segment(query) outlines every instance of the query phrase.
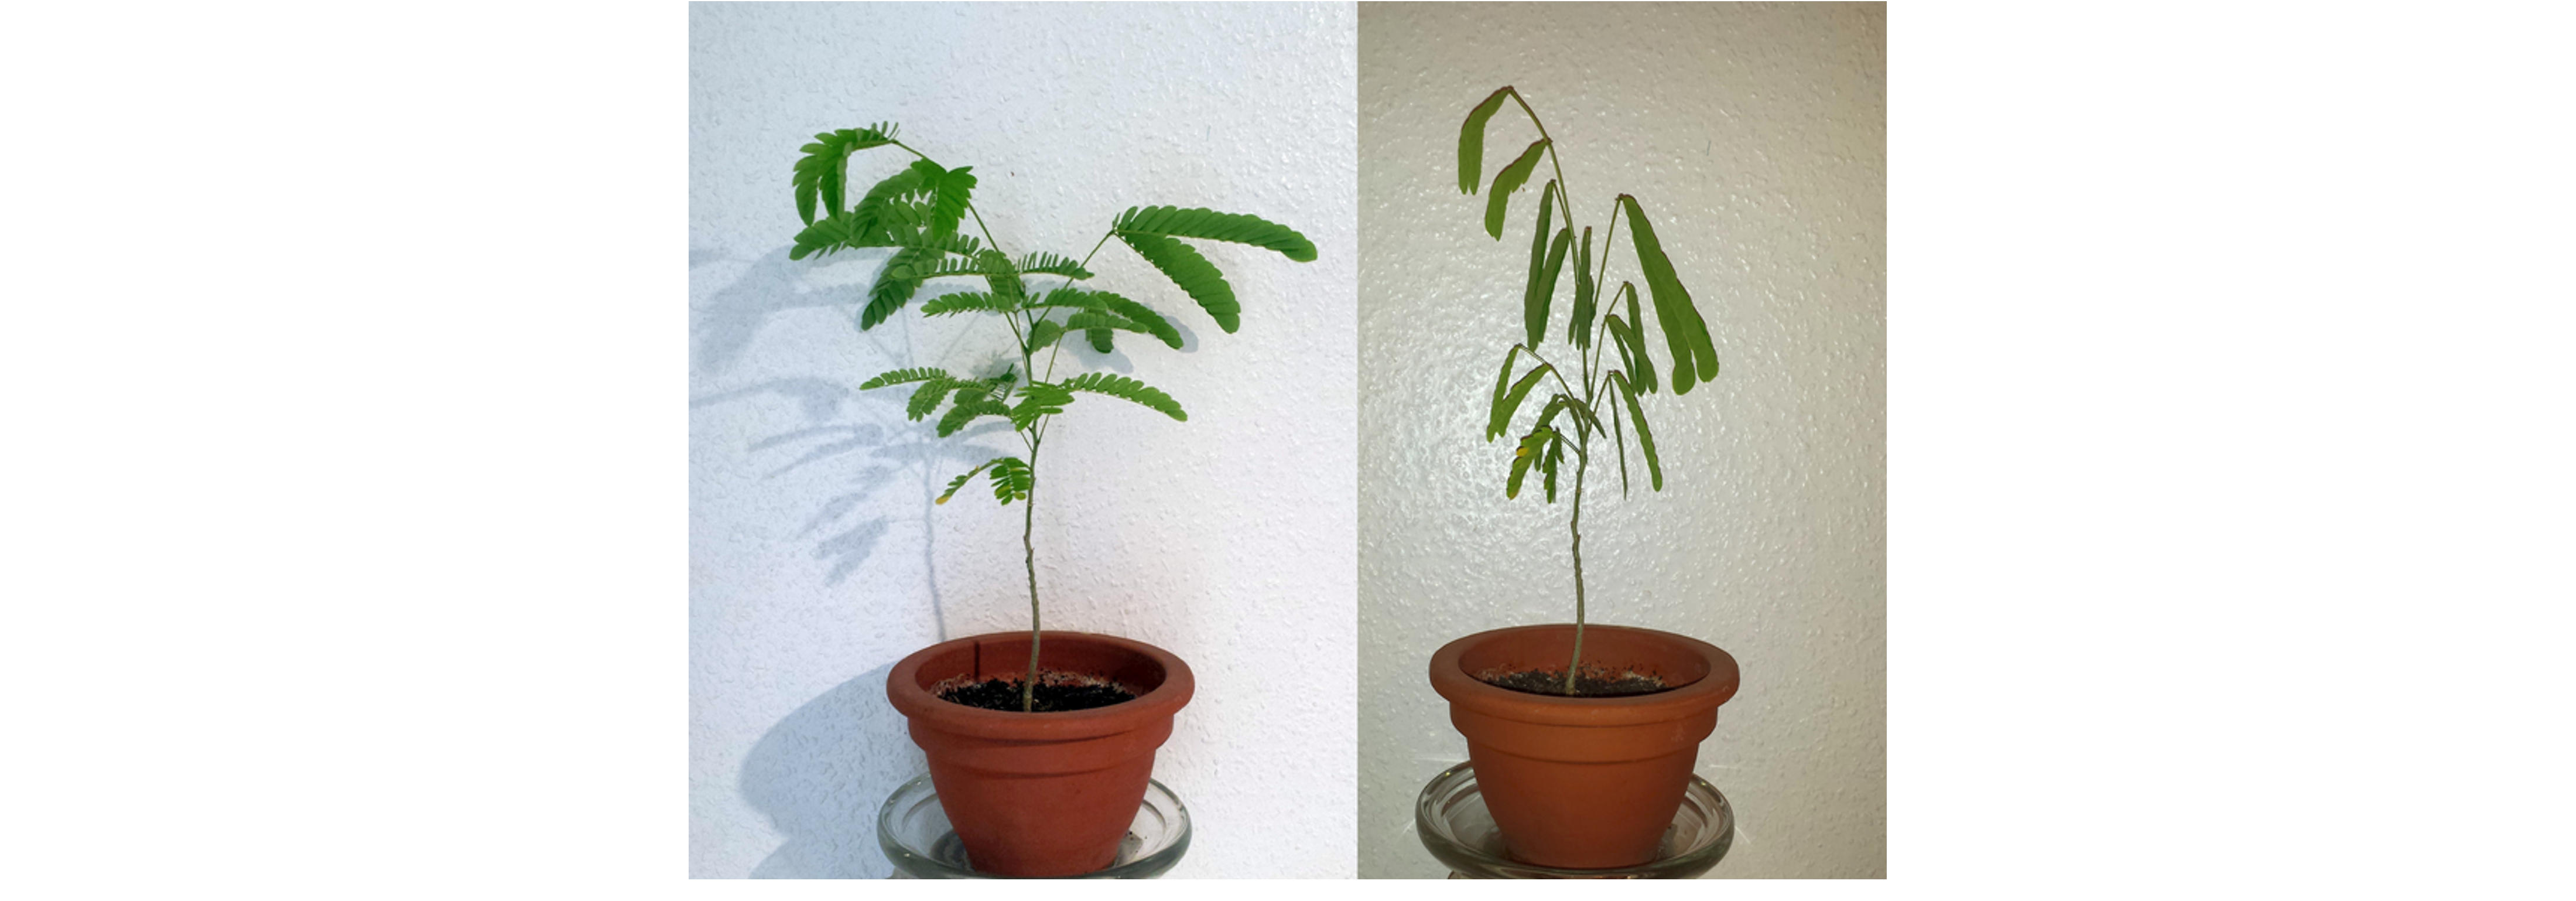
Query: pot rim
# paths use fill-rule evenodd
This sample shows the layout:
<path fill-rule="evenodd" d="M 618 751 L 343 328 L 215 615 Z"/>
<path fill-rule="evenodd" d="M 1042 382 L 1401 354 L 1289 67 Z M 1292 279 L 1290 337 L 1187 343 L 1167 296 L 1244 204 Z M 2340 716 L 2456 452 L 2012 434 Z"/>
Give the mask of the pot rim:
<path fill-rule="evenodd" d="M 1023 630 L 982 634 L 954 639 L 920 649 L 895 664 L 888 673 L 888 700 L 908 719 L 949 733 L 1015 740 L 1056 740 L 1082 738 L 1131 731 L 1141 722 L 1173 716 L 1194 694 L 1194 676 L 1185 662 L 1175 654 L 1150 644 L 1118 636 L 1070 631 L 1044 630 L 1040 646 L 1062 641 L 1108 646 L 1155 661 L 1165 673 L 1160 685 L 1127 702 L 1087 710 L 1031 713 L 988 710 L 944 701 L 919 685 L 919 670 L 932 658 L 958 647 L 992 639 L 1015 639 L 1029 634 Z"/>
<path fill-rule="evenodd" d="M 1584 629 L 1657 635 L 1703 657 L 1709 674 L 1687 685 L 1655 694 L 1614 697 L 1572 697 L 1526 693 L 1491 685 L 1465 671 L 1461 659 L 1479 644 L 1509 635 L 1573 629 L 1571 622 L 1501 628 L 1469 635 L 1451 641 L 1434 654 L 1430 664 L 1430 678 L 1436 692 L 1455 706 L 1490 716 L 1536 724 L 1578 726 L 1619 726 L 1676 719 L 1717 708 L 1736 694 L 1741 680 L 1737 663 L 1729 653 L 1705 641 L 1656 629 L 1587 623 Z"/>

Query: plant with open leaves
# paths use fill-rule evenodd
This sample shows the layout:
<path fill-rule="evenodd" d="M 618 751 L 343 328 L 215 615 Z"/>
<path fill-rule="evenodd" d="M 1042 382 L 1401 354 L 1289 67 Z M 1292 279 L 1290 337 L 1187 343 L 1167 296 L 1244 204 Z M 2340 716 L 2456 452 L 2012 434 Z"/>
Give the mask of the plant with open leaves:
<path fill-rule="evenodd" d="M 1302 262 L 1315 259 L 1315 246 L 1295 230 L 1248 215 L 1161 206 L 1128 208 L 1080 261 L 1044 251 L 1012 258 L 1000 249 L 970 198 L 977 181 L 969 167 L 946 168 L 896 139 L 893 124 L 818 134 L 793 167 L 798 213 L 807 225 L 795 236 L 791 260 L 861 247 L 894 250 L 868 290 L 856 322 L 865 331 L 901 311 L 927 282 L 977 278 L 985 288 L 941 294 L 921 303 L 921 315 L 982 314 L 1008 326 L 1020 364 L 997 372 L 961 375 L 926 366 L 894 370 L 866 380 L 861 390 L 913 385 L 906 412 L 915 422 L 938 413 L 936 433 L 945 438 L 988 416 L 1007 421 L 1023 445 L 1026 454 L 995 457 L 956 477 L 936 502 L 942 505 L 978 474 L 986 475 L 999 503 L 1023 503 L 1023 546 L 1029 586 L 1032 640 L 1028 672 L 1021 689 L 1022 710 L 1033 708 L 1042 621 L 1032 536 L 1040 452 L 1051 422 L 1083 393 L 1128 400 L 1184 422 L 1188 416 L 1176 400 L 1161 390 L 1116 373 L 1092 372 L 1054 380 L 1061 342 L 1078 337 L 1100 353 L 1110 352 L 1117 331 L 1149 336 L 1176 350 L 1183 344 L 1177 328 L 1151 307 L 1115 293 L 1074 286 L 1093 277 L 1086 266 L 1114 236 L 1170 279 L 1228 334 L 1238 329 L 1240 306 L 1221 273 L 1182 238 L 1251 244 Z M 916 156 L 907 167 L 878 182 L 853 204 L 846 203 L 848 163 L 856 152 L 890 145 Z M 1061 279 L 1045 291 L 1032 290 L 1034 276 Z M 982 238 L 960 232 L 970 216 Z"/>
<path fill-rule="evenodd" d="M 1506 99 L 1517 102 L 1540 136 L 1497 173 L 1487 193 L 1484 227 L 1496 240 L 1502 239 L 1509 196 L 1526 184 L 1544 155 L 1555 175 L 1542 190 L 1530 253 L 1524 302 L 1526 340 L 1508 349 L 1492 394 L 1486 440 L 1512 434 L 1515 415 L 1541 384 L 1551 385 L 1531 427 L 1519 433 L 1505 487 L 1507 497 L 1517 497 L 1528 474 L 1539 473 L 1548 502 L 1557 501 L 1561 462 L 1573 455 L 1571 534 L 1576 607 L 1574 652 L 1565 673 L 1564 692 L 1573 695 L 1582 653 L 1585 602 L 1579 525 L 1591 442 L 1605 433 L 1612 437 L 1624 497 L 1629 487 L 1626 432 L 1633 430 L 1653 488 L 1660 492 L 1664 476 L 1639 396 L 1655 394 L 1658 382 L 1635 284 L 1623 281 L 1612 294 L 1606 282 L 1614 234 L 1624 212 L 1637 263 L 1669 350 L 1672 391 L 1676 396 L 1714 378 L 1720 367 L 1706 326 L 1637 200 L 1626 193 L 1615 196 L 1595 268 L 1594 235 L 1587 225 L 1576 239 L 1575 219 L 1555 145 L 1534 111 L 1514 88 L 1506 85 L 1472 108 L 1462 126 L 1458 147 L 1461 193 L 1477 192 L 1486 126 Z M 1539 352 L 1551 333 L 1551 308 L 1570 249 L 1574 266 L 1573 304 L 1564 339 L 1571 344 L 1577 369 L 1562 369 Z M 1533 365 L 1515 380 L 1516 365 L 1525 354 Z M 1560 213 L 1564 222 L 1551 233 L 1552 218 Z"/>

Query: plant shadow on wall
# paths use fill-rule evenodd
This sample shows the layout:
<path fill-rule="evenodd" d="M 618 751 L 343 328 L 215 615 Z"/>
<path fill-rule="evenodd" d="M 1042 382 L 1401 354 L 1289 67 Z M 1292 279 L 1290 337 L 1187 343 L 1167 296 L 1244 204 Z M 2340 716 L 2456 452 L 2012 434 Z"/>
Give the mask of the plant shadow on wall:
<path fill-rule="evenodd" d="M 921 525 L 920 565 L 938 640 L 948 640 L 947 611 L 937 566 L 938 531 L 929 527 L 945 476 L 1005 452 L 988 441 L 1012 434 L 1008 422 L 988 421 L 936 440 L 932 424 L 907 421 L 902 394 L 860 392 L 855 380 L 836 374 L 771 378 L 693 398 L 692 409 L 737 402 L 784 402 L 797 410 L 798 426 L 753 440 L 744 449 L 770 479 L 818 466 L 840 466 L 850 471 L 842 490 L 815 503 L 790 538 L 830 565 L 822 580 L 827 587 L 841 587 L 872 558 L 888 534 L 907 524 Z M 746 759 L 740 779 L 741 796 L 787 839 L 749 874 L 752 878 L 882 878 L 891 871 L 875 840 L 875 819 L 883 800 L 925 768 L 923 755 L 907 734 L 905 720 L 883 698 L 891 660 L 813 697 L 762 735 Z M 850 312 L 849 291 L 815 284 L 813 264 L 790 261 L 789 248 L 780 247 L 749 262 L 740 274 L 693 309 L 693 368 L 711 382 L 739 361 L 771 318 L 814 308 Z M 1123 349 L 1104 352 L 1069 343 L 1065 352 L 1091 371 L 1129 372 L 1133 368 Z M 860 334 L 884 358 L 895 359 L 914 338 L 908 325 L 893 333 Z M 736 262 L 718 250 L 692 250 L 692 270 Z M 1181 354 L 1197 351 L 1200 337 L 1185 324 L 1173 323 Z M 847 268 L 881 270 L 890 255 L 860 253 Z"/>
<path fill-rule="evenodd" d="M 903 783 L 922 771 L 922 756 L 905 736 L 903 718 L 884 703 L 884 683 L 892 664 L 886 664 L 848 680 L 804 704 L 769 730 L 753 747 L 742 769 L 741 788 L 744 799 L 767 818 L 787 840 L 748 874 L 753 878 L 885 878 L 892 869 L 877 847 L 875 821 L 881 803 Z"/>

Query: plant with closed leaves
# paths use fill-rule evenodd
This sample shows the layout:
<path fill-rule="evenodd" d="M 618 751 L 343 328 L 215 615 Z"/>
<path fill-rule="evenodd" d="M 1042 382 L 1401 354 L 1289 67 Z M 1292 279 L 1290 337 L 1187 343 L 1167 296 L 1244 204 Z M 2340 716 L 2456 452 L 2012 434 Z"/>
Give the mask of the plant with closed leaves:
<path fill-rule="evenodd" d="M 1458 145 L 1461 193 L 1477 192 L 1487 124 L 1507 99 L 1518 103 L 1539 136 L 1495 175 L 1487 194 L 1483 227 L 1497 240 L 1502 239 L 1509 197 L 1528 182 L 1543 156 L 1555 175 L 1542 189 L 1529 257 L 1524 302 L 1526 340 L 1509 347 L 1493 390 L 1485 437 L 1489 441 L 1512 433 L 1516 414 L 1543 383 L 1550 387 L 1531 427 L 1519 433 L 1505 486 L 1507 497 L 1517 497 L 1528 474 L 1539 473 L 1548 502 L 1558 499 L 1560 466 L 1570 452 L 1575 461 L 1570 528 L 1576 604 L 1574 652 L 1565 673 L 1564 692 L 1573 695 L 1581 660 L 1585 606 L 1580 527 L 1583 493 L 1594 438 L 1612 436 L 1623 495 L 1628 491 L 1627 434 L 1632 429 L 1653 489 L 1661 491 L 1664 474 L 1639 396 L 1657 393 L 1658 380 L 1635 284 L 1624 281 L 1611 293 L 1607 281 L 1614 234 L 1624 213 L 1637 265 L 1669 351 L 1672 392 L 1679 396 L 1714 378 L 1720 369 L 1707 328 L 1636 198 L 1620 193 L 1612 203 L 1596 269 L 1594 234 L 1587 225 L 1576 238 L 1575 219 L 1556 146 L 1534 111 L 1515 89 L 1506 85 L 1472 108 L 1463 124 Z M 1563 339 L 1571 345 L 1575 369 L 1562 369 L 1539 351 L 1552 334 L 1550 309 L 1570 250 L 1574 267 L 1573 304 Z M 1525 355 L 1532 365 L 1515 380 L 1514 373 Z M 1564 223 L 1550 231 L 1559 213 Z"/>
<path fill-rule="evenodd" d="M 1021 687 L 1021 708 L 1032 709 L 1042 621 L 1032 535 L 1041 450 L 1052 420 L 1084 393 L 1137 403 L 1179 421 L 1188 418 L 1178 401 L 1160 389 L 1115 373 L 1097 372 L 1054 378 L 1061 342 L 1078 337 L 1102 354 L 1112 350 L 1117 331 L 1148 336 L 1176 350 L 1183 344 L 1178 329 L 1155 309 L 1119 294 L 1075 285 L 1093 278 L 1086 266 L 1111 237 L 1118 239 L 1176 284 L 1228 333 L 1236 332 L 1241 307 L 1219 270 L 1181 238 L 1243 243 L 1265 248 L 1301 262 L 1315 259 L 1314 245 L 1290 228 L 1252 216 L 1163 206 L 1129 208 L 1081 260 L 1043 251 L 1013 257 L 1002 251 L 970 199 L 978 181 L 968 167 L 946 168 L 896 139 L 892 124 L 818 134 L 793 167 L 797 211 L 807 225 L 796 235 L 790 255 L 794 260 L 853 248 L 887 248 L 893 251 L 867 291 L 856 324 L 869 330 L 897 313 L 929 282 L 955 279 L 980 279 L 984 289 L 938 294 L 919 305 L 922 316 L 973 314 L 994 317 L 1009 329 L 1018 363 L 995 372 L 959 374 L 928 367 L 904 368 L 869 378 L 862 390 L 912 385 L 906 414 L 916 422 L 937 413 L 936 434 L 947 437 L 988 416 L 1007 421 L 1026 453 L 995 457 L 956 477 L 936 502 L 943 504 L 978 474 L 986 476 L 999 503 L 1021 502 L 1032 630 L 1028 673 Z M 891 145 L 917 158 L 866 191 L 855 203 L 846 203 L 848 169 L 853 153 Z M 1031 278 L 1057 278 L 1056 284 L 1035 291 Z M 960 231 L 970 217 L 982 238 Z"/>

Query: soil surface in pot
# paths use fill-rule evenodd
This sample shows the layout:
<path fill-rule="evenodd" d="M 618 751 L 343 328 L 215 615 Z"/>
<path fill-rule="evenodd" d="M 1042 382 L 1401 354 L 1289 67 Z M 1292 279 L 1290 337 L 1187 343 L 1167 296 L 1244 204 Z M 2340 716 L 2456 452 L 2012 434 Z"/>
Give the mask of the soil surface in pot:
<path fill-rule="evenodd" d="M 1033 693 L 1033 712 L 1065 712 L 1101 708 L 1134 700 L 1136 695 L 1123 687 L 1092 676 L 1044 671 Z M 1021 713 L 1021 682 L 1017 679 L 994 678 L 980 682 L 955 684 L 942 687 L 935 693 L 941 700 L 975 708 Z"/>
<path fill-rule="evenodd" d="M 1573 697 L 1615 697 L 1653 694 L 1671 690 L 1676 687 L 1668 685 L 1660 678 L 1631 672 L 1613 672 L 1597 667 L 1588 667 L 1577 676 Z M 1534 669 L 1507 673 L 1486 673 L 1478 675 L 1479 680 L 1491 685 L 1523 693 L 1564 696 L 1565 672 Z"/>

